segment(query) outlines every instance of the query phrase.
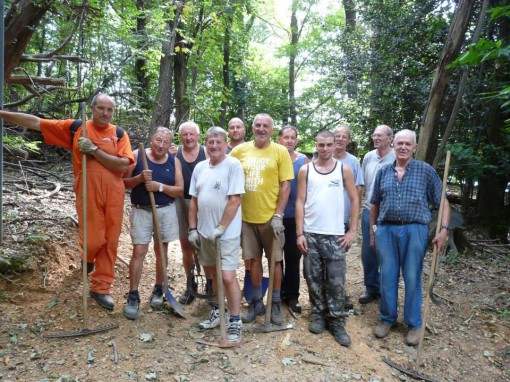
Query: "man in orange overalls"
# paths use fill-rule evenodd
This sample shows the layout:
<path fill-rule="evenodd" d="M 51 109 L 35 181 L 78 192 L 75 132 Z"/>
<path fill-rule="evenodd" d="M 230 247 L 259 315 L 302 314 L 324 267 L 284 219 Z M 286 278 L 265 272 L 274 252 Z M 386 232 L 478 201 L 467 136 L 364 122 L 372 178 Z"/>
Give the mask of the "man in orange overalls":
<path fill-rule="evenodd" d="M 83 154 L 87 155 L 87 223 L 89 228 L 87 234 L 87 269 L 91 278 L 90 296 L 96 300 L 99 305 L 108 310 L 113 310 L 114 304 L 110 291 L 114 278 L 114 266 L 117 255 L 118 242 L 121 231 L 125 190 L 122 175 L 134 161 L 129 138 L 126 133 L 110 123 L 115 107 L 115 101 L 107 95 L 99 93 L 93 98 L 91 104 L 92 120 L 86 123 L 87 138 L 82 137 L 82 129 L 80 125 L 75 134 L 71 134 L 71 126 L 74 120 L 46 120 L 29 114 L 0 111 L 0 117 L 17 125 L 42 132 L 45 143 L 63 147 L 71 151 L 73 155 L 74 186 L 80 231 L 79 236 L 80 246 L 83 242 L 82 226 L 83 222 L 82 209 L 83 202 L 82 187 L 82 162 Z"/>

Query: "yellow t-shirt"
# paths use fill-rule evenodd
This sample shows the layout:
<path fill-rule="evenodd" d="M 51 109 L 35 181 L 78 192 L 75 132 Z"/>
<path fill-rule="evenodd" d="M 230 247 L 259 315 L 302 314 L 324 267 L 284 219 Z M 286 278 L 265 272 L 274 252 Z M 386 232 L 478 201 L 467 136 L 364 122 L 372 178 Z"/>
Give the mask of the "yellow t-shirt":
<path fill-rule="evenodd" d="M 291 159 L 287 149 L 283 146 L 279 144 L 271 142 L 270 145 L 263 149 L 256 148 L 253 141 L 250 141 L 235 147 L 231 152 L 230 155 L 240 160 L 245 174 L 245 193 L 242 198 L 242 220 L 251 223 L 260 224 L 268 222 L 273 216 L 277 207 L 280 189 L 280 182 L 294 179 L 294 173 Z"/>

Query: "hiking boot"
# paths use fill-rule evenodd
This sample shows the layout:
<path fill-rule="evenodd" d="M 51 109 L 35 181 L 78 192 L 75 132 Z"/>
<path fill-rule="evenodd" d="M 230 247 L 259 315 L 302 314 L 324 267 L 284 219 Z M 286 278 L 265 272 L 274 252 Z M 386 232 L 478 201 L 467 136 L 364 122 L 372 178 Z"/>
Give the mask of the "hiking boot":
<path fill-rule="evenodd" d="M 299 304 L 297 299 L 290 299 L 286 301 L 288 307 L 295 313 L 300 313 L 302 312 L 302 308 Z"/>
<path fill-rule="evenodd" d="M 344 326 L 342 324 L 334 323 L 336 324 L 331 324 L 329 325 L 329 329 L 332 334 L 337 342 L 341 345 L 347 347 L 351 345 L 351 339 L 350 337 L 345 330 Z"/>
<path fill-rule="evenodd" d="M 210 312 L 209 316 L 206 320 L 202 321 L 199 325 L 199 329 L 203 330 L 215 328 L 219 326 L 220 324 L 220 311 L 218 306 L 214 306 Z M 225 316 L 226 322 L 229 318 L 229 316 L 227 311 L 225 309 Z"/>
<path fill-rule="evenodd" d="M 316 334 L 320 334 L 324 332 L 326 327 L 326 322 L 324 318 L 322 317 L 314 317 L 310 323 L 309 326 L 309 331 L 312 333 Z"/>
<path fill-rule="evenodd" d="M 128 296 L 126 303 L 124 307 L 124 314 L 127 319 L 134 320 L 138 318 L 138 314 L 140 299 L 138 295 L 136 294 L 129 293 Z"/>
<path fill-rule="evenodd" d="M 153 291 L 150 298 L 150 306 L 154 309 L 161 309 L 163 305 L 164 300 L 162 287 L 154 286 Z"/>
<path fill-rule="evenodd" d="M 283 318 L 281 311 L 281 306 L 280 302 L 273 302 L 271 308 L 271 323 L 278 326 L 282 325 L 284 321 Z"/>
<path fill-rule="evenodd" d="M 382 338 L 386 337 L 389 333 L 392 326 L 381 321 L 381 322 L 378 323 L 374 330 L 374 333 L 377 338 Z"/>
<path fill-rule="evenodd" d="M 410 346 L 414 346 L 418 345 L 420 340 L 421 334 L 421 328 L 410 328 L 407 334 L 406 340 L 406 344 Z"/>
<path fill-rule="evenodd" d="M 246 323 L 250 323 L 254 321 L 255 321 L 256 317 L 259 316 L 263 316 L 265 313 L 265 307 L 262 299 L 258 299 L 260 300 L 252 300 L 249 305 L 248 310 L 245 315 L 242 316 L 242 322 Z"/>
<path fill-rule="evenodd" d="M 346 296 L 344 306 L 344 310 L 348 311 L 354 309 L 354 306 L 349 296 Z"/>
<path fill-rule="evenodd" d="M 367 304 L 374 301 L 380 297 L 380 294 L 378 293 L 374 293 L 364 292 L 359 298 L 359 303 L 362 304 Z"/>
<path fill-rule="evenodd" d="M 102 294 L 91 291 L 90 290 L 89 294 L 100 306 L 110 311 L 114 310 L 114 303 L 113 299 L 110 294 Z"/>
<path fill-rule="evenodd" d="M 242 320 L 232 320 L 234 321 L 229 321 L 227 324 L 227 340 L 230 342 L 241 342 L 242 338 Z"/>
<path fill-rule="evenodd" d="M 188 287 L 183 294 L 179 297 L 178 302 L 182 305 L 188 305 L 192 303 L 195 299 L 195 297 L 189 289 Z M 193 291 L 197 292 L 197 284 L 196 282 L 192 282 L 192 287 Z"/>

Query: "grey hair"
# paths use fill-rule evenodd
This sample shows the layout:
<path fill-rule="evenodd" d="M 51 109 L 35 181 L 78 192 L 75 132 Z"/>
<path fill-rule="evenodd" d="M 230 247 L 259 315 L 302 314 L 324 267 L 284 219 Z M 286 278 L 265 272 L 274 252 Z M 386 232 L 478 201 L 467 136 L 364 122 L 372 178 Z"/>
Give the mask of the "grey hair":
<path fill-rule="evenodd" d="M 351 132 L 348 126 L 344 125 L 341 125 L 339 126 L 334 129 L 333 130 L 333 135 L 336 131 L 341 130 L 347 130 L 349 138 L 350 140 L 351 136 Z"/>
<path fill-rule="evenodd" d="M 200 130 L 199 125 L 192 121 L 186 121 L 180 125 L 178 129 L 178 133 L 181 134 L 182 130 L 187 127 L 192 127 L 196 129 L 196 133 L 199 134 L 200 134 Z"/>
<path fill-rule="evenodd" d="M 162 126 L 158 126 L 155 130 L 153 134 L 154 137 L 156 134 L 160 134 L 169 135 L 171 139 L 172 137 L 173 139 L 173 131 L 169 129 L 166 127 Z"/>
<path fill-rule="evenodd" d="M 382 124 L 384 125 L 379 125 L 375 128 L 381 127 L 385 127 L 386 128 L 386 132 L 388 136 L 392 136 L 394 135 L 393 130 L 392 128 L 387 125 L 386 125 Z"/>
<path fill-rule="evenodd" d="M 206 133 L 205 138 L 206 142 L 210 137 L 221 137 L 226 143 L 227 141 L 227 134 L 225 130 L 220 127 L 216 126 L 213 126 L 209 128 Z"/>
<path fill-rule="evenodd" d="M 270 119 L 271 124 L 271 128 L 275 127 L 274 126 L 274 121 L 272 117 L 269 114 L 265 113 L 260 113 L 256 115 L 253 120 L 253 125 L 257 119 L 257 118 L 262 117 L 266 117 Z"/>
<path fill-rule="evenodd" d="M 113 98 L 106 94 L 102 93 L 98 93 L 92 98 L 91 103 L 91 107 L 93 107 L 96 105 L 98 98 L 103 97 L 107 98 L 113 102 L 115 108 L 116 104 Z"/>
<path fill-rule="evenodd" d="M 416 132 L 408 129 L 403 129 L 396 133 L 395 136 L 394 141 L 396 142 L 400 136 L 405 135 L 411 135 L 412 138 L 414 142 L 412 143 L 416 144 L 417 142 L 417 137 Z"/>

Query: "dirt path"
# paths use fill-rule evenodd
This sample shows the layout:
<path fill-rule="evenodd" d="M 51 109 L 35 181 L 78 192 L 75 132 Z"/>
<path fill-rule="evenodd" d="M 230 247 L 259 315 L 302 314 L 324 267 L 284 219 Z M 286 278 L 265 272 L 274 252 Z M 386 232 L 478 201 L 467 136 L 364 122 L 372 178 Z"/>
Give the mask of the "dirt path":
<path fill-rule="evenodd" d="M 405 327 L 401 324 L 384 340 L 373 339 L 372 330 L 378 319 L 378 304 L 358 305 L 357 298 L 363 289 L 359 244 L 351 249 L 348 259 L 348 290 L 356 304 L 346 328 L 352 339 L 352 347 L 344 348 L 337 344 L 329 333 L 314 335 L 308 332 L 309 308 L 307 301 L 306 283 L 302 279 L 301 300 L 303 311 L 295 321 L 285 309 L 284 314 L 287 322 L 296 322 L 296 329 L 266 334 L 244 333 L 245 345 L 231 349 L 217 349 L 196 344 L 195 339 L 204 336 L 197 329 L 198 322 L 208 314 L 209 306 L 204 300 L 185 307 L 189 319 L 180 319 L 171 313 L 151 311 L 148 301 L 154 279 L 154 258 L 152 253 L 146 260 L 140 291 L 144 316 L 135 321 L 126 320 L 122 313 L 124 296 L 128 289 L 128 268 L 119 261 L 116 267 L 116 280 L 113 291 L 116 307 L 112 313 L 106 312 L 89 299 L 90 328 L 118 324 L 118 329 L 95 335 L 62 339 L 46 339 L 41 336 L 49 332 L 66 332 L 80 330 L 82 323 L 82 298 L 81 273 L 75 243 L 75 231 L 69 226 L 60 227 L 60 240 L 56 233 L 42 246 L 46 249 L 35 259 L 37 263 L 33 272 L 21 275 L 5 275 L 0 278 L 0 381 L 245 381 L 406 381 L 410 378 L 385 364 L 381 357 L 387 357 L 408 369 L 413 365 L 417 349 L 405 345 Z M 435 381 L 510 381 L 510 290 L 508 257 L 473 254 L 468 257 L 459 257 L 456 265 L 442 263 L 436 292 L 448 300 L 445 305 L 432 307 L 423 355 L 424 365 L 418 370 Z M 178 243 L 170 245 L 169 278 L 175 295 L 179 295 L 185 286 Z M 129 260 L 131 248 L 130 240 L 125 226 L 119 251 L 120 255 Z M 74 212 L 70 203 L 68 209 L 60 206 L 62 216 Z M 219 331 L 205 333 L 209 339 L 218 339 Z M 56 224 L 46 221 L 48 228 Z"/>

